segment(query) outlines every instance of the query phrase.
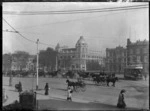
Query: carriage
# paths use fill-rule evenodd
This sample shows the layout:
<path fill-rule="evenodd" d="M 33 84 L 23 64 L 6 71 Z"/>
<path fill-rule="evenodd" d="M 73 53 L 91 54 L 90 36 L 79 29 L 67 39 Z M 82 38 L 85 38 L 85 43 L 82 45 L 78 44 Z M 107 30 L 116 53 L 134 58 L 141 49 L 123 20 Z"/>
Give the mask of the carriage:
<path fill-rule="evenodd" d="M 84 81 L 82 79 L 78 78 L 76 82 L 71 81 L 70 82 L 68 78 L 66 81 L 68 83 L 68 87 L 73 87 L 74 91 L 76 92 L 80 92 L 80 91 L 84 92 L 86 89 L 86 85 Z"/>
<path fill-rule="evenodd" d="M 106 76 L 100 75 L 94 74 L 96 75 L 92 75 L 93 81 L 96 85 L 106 85 Z"/>
<path fill-rule="evenodd" d="M 118 77 L 113 76 L 116 74 L 108 74 L 110 75 L 106 74 L 100 74 L 102 73 L 98 74 L 92 74 L 93 82 L 97 85 L 105 85 L 109 86 L 109 83 L 112 82 L 113 84 L 111 85 L 115 87 L 115 82 L 118 81 Z"/>

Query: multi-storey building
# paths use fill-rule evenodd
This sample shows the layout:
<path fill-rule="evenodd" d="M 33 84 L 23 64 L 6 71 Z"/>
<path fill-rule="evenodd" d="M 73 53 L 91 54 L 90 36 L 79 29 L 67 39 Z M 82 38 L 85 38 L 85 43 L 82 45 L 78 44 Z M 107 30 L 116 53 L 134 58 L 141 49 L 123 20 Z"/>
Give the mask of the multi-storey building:
<path fill-rule="evenodd" d="M 127 62 L 126 59 L 126 48 L 119 46 L 115 48 L 113 48 L 109 49 L 111 48 L 106 48 L 106 71 L 108 72 L 115 73 L 119 73 L 119 74 L 124 72 L 124 68 L 125 68 L 127 63 L 125 62 Z"/>
<path fill-rule="evenodd" d="M 102 59 L 101 52 L 99 51 L 93 51 L 89 50 L 88 45 L 85 41 L 82 35 L 79 40 L 77 42 L 75 46 L 75 48 L 61 48 L 58 43 L 56 47 L 57 48 L 55 48 L 58 53 L 57 57 L 58 63 L 58 68 L 63 69 L 63 68 L 65 69 L 80 70 L 84 70 L 84 71 L 88 70 L 87 65 L 87 63 L 92 62 L 90 61 L 101 63 L 99 62 L 103 60 Z"/>
<path fill-rule="evenodd" d="M 20 61 L 17 61 L 19 60 L 15 57 L 12 58 L 11 69 L 12 71 L 21 70 L 21 65 Z"/>
<path fill-rule="evenodd" d="M 35 71 L 36 69 L 36 65 L 33 61 L 35 57 L 36 56 L 30 56 L 28 59 L 26 66 L 26 70 L 29 71 Z"/>
<path fill-rule="evenodd" d="M 11 71 L 11 57 L 12 59 L 11 54 L 3 54 L 3 65 L 2 69 L 3 67 L 3 72 L 7 72 Z"/>
<path fill-rule="evenodd" d="M 23 61 L 21 58 L 14 57 L 12 58 L 11 69 L 13 71 L 23 70 L 26 71 L 32 71 L 36 70 L 36 66 L 35 63 L 33 63 L 34 56 L 29 56 L 29 58 L 28 59 Z"/>
<path fill-rule="evenodd" d="M 143 68 L 143 73 L 149 74 L 149 41 L 143 40 L 145 41 L 139 41 L 139 40 L 134 43 L 129 40 L 131 39 L 127 39 L 127 59 L 128 57 L 127 61 L 128 59 L 127 64 L 130 65 L 141 65 Z"/>

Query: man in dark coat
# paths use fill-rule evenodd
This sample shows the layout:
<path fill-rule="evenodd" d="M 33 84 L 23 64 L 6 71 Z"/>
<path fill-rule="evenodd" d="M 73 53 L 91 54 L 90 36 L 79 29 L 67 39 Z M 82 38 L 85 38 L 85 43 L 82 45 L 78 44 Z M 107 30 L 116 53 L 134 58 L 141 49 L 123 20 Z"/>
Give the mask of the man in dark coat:
<path fill-rule="evenodd" d="M 45 95 L 48 95 L 49 93 L 49 88 L 48 83 L 46 83 L 45 88 Z"/>
<path fill-rule="evenodd" d="M 12 86 L 12 75 L 10 75 L 9 82 L 9 86 Z"/>

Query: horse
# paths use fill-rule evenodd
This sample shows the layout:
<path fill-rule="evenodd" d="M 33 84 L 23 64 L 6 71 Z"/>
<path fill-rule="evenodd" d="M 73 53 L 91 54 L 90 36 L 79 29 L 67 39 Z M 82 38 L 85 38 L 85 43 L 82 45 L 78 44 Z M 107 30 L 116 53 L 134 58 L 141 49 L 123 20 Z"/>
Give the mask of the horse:
<path fill-rule="evenodd" d="M 110 82 L 114 83 L 111 85 L 115 87 L 115 84 L 117 80 L 118 82 L 118 77 L 113 77 L 115 78 L 110 77 L 108 77 L 106 78 L 107 86 L 109 86 L 109 82 Z"/>
<path fill-rule="evenodd" d="M 101 83 L 101 86 L 103 82 L 104 84 L 106 80 L 104 76 L 100 75 L 92 75 L 93 81 L 94 82 L 97 84 Z"/>
<path fill-rule="evenodd" d="M 68 83 L 68 87 L 72 87 L 72 85 L 75 90 L 76 83 L 72 81 L 69 81 L 67 78 L 66 83 Z"/>

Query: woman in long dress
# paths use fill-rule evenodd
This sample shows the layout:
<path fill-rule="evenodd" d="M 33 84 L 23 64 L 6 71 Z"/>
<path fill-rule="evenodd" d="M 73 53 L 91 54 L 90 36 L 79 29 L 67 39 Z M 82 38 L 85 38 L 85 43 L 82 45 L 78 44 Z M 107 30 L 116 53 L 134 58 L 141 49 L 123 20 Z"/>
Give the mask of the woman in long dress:
<path fill-rule="evenodd" d="M 45 95 L 48 95 L 49 93 L 49 88 L 48 83 L 46 83 L 45 88 Z"/>
<path fill-rule="evenodd" d="M 119 108 L 125 108 L 126 106 L 126 104 L 124 98 L 124 93 L 126 92 L 123 88 L 123 91 L 122 89 L 119 95 L 117 106 Z"/>

